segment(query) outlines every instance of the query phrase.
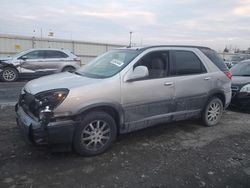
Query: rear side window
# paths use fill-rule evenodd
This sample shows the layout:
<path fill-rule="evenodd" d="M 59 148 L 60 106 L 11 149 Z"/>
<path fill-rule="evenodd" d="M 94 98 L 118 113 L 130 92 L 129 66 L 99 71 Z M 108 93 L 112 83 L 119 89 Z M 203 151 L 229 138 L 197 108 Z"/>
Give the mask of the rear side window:
<path fill-rule="evenodd" d="M 47 50 L 45 52 L 44 50 L 45 56 L 45 58 L 67 58 L 68 56 L 68 55 L 60 51 L 56 51 L 52 50 L 54 51 L 50 50 L 51 51 Z"/>
<path fill-rule="evenodd" d="M 222 58 L 213 50 L 209 49 L 199 49 L 217 66 L 221 71 L 228 71 L 228 69 Z"/>
<path fill-rule="evenodd" d="M 171 51 L 172 57 L 174 64 L 172 74 L 177 75 L 189 75 L 202 73 L 206 72 L 204 65 L 202 63 L 198 57 L 193 52 L 189 51 Z"/>

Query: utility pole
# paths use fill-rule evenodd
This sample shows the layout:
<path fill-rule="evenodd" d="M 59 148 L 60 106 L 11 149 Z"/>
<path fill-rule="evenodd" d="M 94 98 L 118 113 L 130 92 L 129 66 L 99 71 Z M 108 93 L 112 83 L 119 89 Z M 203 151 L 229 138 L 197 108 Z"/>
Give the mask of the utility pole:
<path fill-rule="evenodd" d="M 133 46 L 132 45 L 132 33 L 134 32 L 130 31 L 129 34 L 130 32 L 130 38 L 129 47 Z"/>
<path fill-rule="evenodd" d="M 35 46 L 35 30 L 33 30 L 32 43 L 32 48 L 36 47 Z"/>
<path fill-rule="evenodd" d="M 41 27 L 40 29 L 41 39 L 42 41 L 43 36 L 43 32 Z"/>

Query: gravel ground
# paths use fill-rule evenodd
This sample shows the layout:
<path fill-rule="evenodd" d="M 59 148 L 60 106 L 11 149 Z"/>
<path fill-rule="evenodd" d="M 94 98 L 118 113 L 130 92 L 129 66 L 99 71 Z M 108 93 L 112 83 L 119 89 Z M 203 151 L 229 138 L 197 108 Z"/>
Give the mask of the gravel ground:
<path fill-rule="evenodd" d="M 0 105 L 3 104 L 11 104 L 17 101 L 20 94 L 22 87 L 28 82 L 24 80 L 19 80 L 21 81 L 8 83 L 6 82 L 0 82 Z"/>
<path fill-rule="evenodd" d="M 218 126 L 209 128 L 201 126 L 198 121 L 184 121 L 165 125 L 161 125 L 132 133 L 120 136 L 112 148 L 105 153 L 95 157 L 87 158 L 79 156 L 74 153 L 52 153 L 46 148 L 38 148 L 27 144 L 23 141 L 15 122 L 15 116 L 13 107 L 1 106 L 0 115 L 0 187 L 75 187 L 154 187 L 177 187 L 216 187 L 231 188 L 250 187 L 250 117 L 249 113 L 243 113 L 228 111 L 225 113 L 221 122 Z"/>

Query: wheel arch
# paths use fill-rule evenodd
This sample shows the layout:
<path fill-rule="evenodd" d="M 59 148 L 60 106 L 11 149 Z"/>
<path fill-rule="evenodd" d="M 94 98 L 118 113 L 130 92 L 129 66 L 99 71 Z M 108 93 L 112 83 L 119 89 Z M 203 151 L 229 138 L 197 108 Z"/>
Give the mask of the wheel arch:
<path fill-rule="evenodd" d="M 65 69 L 66 68 L 71 68 L 75 69 L 77 68 L 72 65 L 66 65 L 62 67 L 61 71 L 62 73 Z"/>
<path fill-rule="evenodd" d="M 12 64 L 2 63 L 3 66 L 2 69 L 9 68 L 13 68 L 19 73 L 18 69 L 16 68 L 19 67 Z"/>
<path fill-rule="evenodd" d="M 81 109 L 77 114 L 78 119 L 79 118 L 82 117 L 87 114 L 94 111 L 102 111 L 107 113 L 113 117 L 116 123 L 118 133 L 120 133 L 120 132 L 122 128 L 123 123 L 124 125 L 124 114 L 121 106 L 117 104 L 105 103 L 98 103 L 100 104 L 96 104 L 90 105 Z"/>
<path fill-rule="evenodd" d="M 212 91 L 211 91 L 207 100 L 207 102 L 210 98 L 215 97 L 217 97 L 222 101 L 224 109 L 226 106 L 226 97 L 223 91 L 219 90 L 214 90 Z"/>

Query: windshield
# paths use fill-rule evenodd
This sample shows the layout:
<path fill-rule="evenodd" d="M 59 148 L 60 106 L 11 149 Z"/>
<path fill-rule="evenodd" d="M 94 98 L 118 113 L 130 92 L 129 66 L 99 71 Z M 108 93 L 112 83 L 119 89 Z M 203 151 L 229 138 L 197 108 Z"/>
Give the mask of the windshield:
<path fill-rule="evenodd" d="M 141 53 L 141 52 L 142 51 L 138 50 L 124 49 L 126 50 L 116 50 L 108 52 L 98 57 L 89 63 L 78 70 L 77 73 L 80 74 L 84 75 L 88 77 L 99 78 L 105 78 L 110 77 L 116 74 L 121 71 L 124 67 L 130 63 L 135 57 Z"/>
<path fill-rule="evenodd" d="M 232 67 L 231 71 L 234 77 L 235 76 L 250 76 L 250 63 L 240 63 L 238 64 L 233 67 Z"/>
<path fill-rule="evenodd" d="M 240 61 L 242 58 L 239 56 L 232 56 L 231 59 L 233 61 Z"/>
<path fill-rule="evenodd" d="M 234 55 L 232 56 L 228 56 L 226 59 L 226 60 L 231 61 L 238 61 L 238 62 L 243 60 L 250 59 L 250 56 L 248 55 Z"/>
<path fill-rule="evenodd" d="M 24 50 L 20 52 L 19 52 L 14 55 L 13 54 L 13 58 L 17 58 L 25 54 L 26 53 L 30 52 L 32 50 Z"/>

